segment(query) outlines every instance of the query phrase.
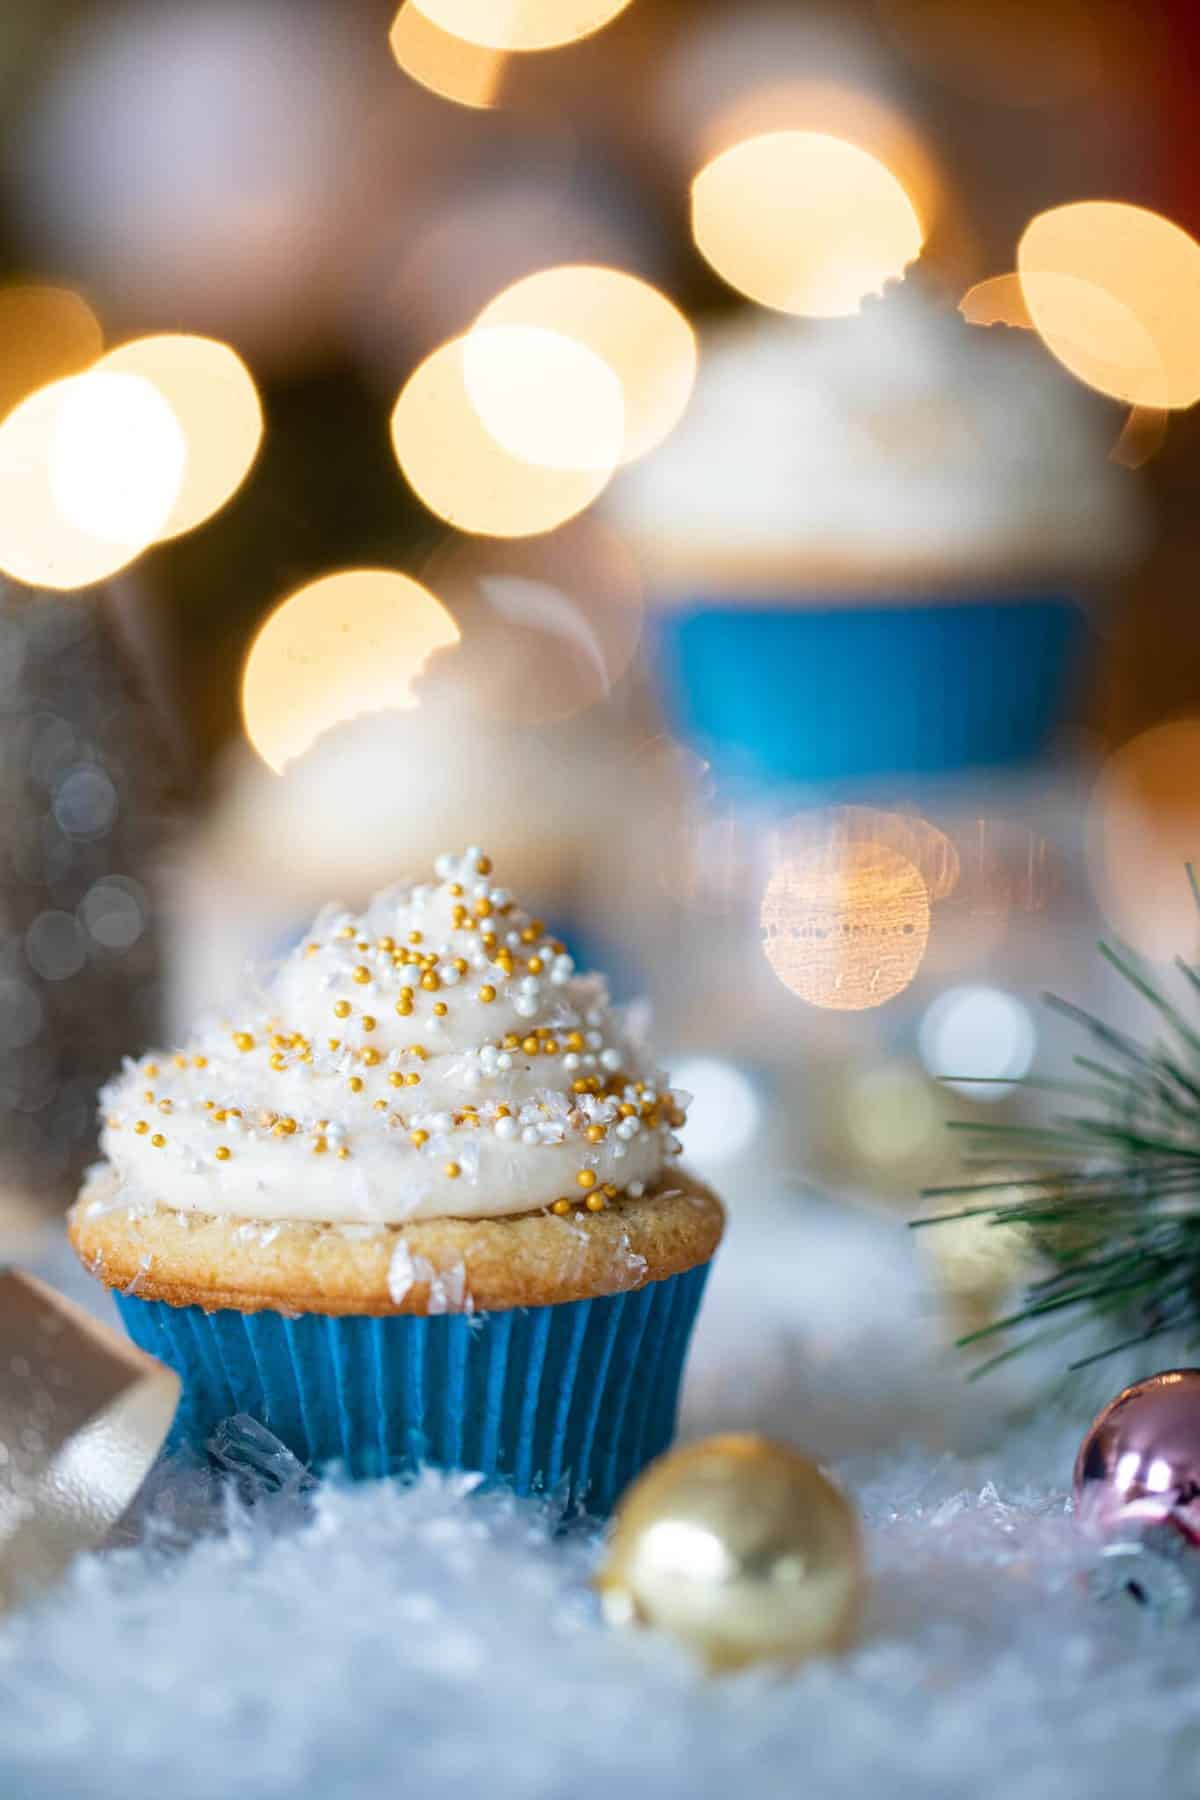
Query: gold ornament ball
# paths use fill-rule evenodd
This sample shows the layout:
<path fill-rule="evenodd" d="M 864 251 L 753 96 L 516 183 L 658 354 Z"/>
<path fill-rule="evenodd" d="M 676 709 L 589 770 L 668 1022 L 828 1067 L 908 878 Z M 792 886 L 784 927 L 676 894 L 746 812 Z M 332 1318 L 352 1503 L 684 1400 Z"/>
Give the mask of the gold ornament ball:
<path fill-rule="evenodd" d="M 701 1656 L 713 1670 L 729 1670 L 762 1661 L 798 1662 L 810 1656 L 843 1648 L 855 1634 L 864 1587 L 861 1533 L 853 1507 L 812 1461 L 789 1447 L 756 1435 L 721 1435 L 661 1457 L 625 1492 L 614 1522 L 606 1562 L 597 1578 L 605 1616 L 615 1624 L 640 1623 L 667 1631 Z"/>

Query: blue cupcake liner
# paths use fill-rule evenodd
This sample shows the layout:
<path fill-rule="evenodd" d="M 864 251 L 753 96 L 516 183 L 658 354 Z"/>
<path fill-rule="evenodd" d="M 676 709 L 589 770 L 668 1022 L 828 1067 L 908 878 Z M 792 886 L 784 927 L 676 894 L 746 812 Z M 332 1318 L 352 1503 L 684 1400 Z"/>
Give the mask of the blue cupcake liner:
<path fill-rule="evenodd" d="M 701 597 L 657 612 L 649 640 L 668 715 L 676 731 L 711 761 L 717 777 L 776 784 L 821 784 L 891 773 L 933 774 L 1030 762 L 1044 750 L 1086 663 L 1090 627 L 1084 607 L 1067 591 L 932 598 L 902 597 L 893 604 L 823 604 L 819 597 L 798 597 L 795 605 Z"/>
<path fill-rule="evenodd" d="M 132 1341 L 180 1373 L 185 1390 L 172 1441 L 203 1448 L 223 1419 L 249 1413 L 312 1468 L 339 1462 L 353 1479 L 414 1472 L 423 1465 L 478 1470 L 523 1494 L 545 1491 L 597 1515 L 607 1513 L 626 1484 L 672 1441 L 685 1354 L 708 1272 L 707 1264 L 632 1292 L 547 1306 L 472 1315 L 339 1317 L 181 1308 L 128 1295 L 115 1296 Z"/>

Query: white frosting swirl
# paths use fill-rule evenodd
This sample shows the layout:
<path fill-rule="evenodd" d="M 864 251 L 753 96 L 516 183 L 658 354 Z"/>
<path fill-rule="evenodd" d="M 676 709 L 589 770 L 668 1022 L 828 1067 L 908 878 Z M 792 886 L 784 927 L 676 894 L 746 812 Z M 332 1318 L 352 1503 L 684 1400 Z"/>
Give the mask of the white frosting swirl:
<path fill-rule="evenodd" d="M 208 1024 L 177 1053 L 131 1060 L 103 1093 L 102 1148 L 116 1177 L 112 1202 L 250 1219 L 392 1224 L 435 1217 L 499 1217 L 543 1208 L 600 1210 L 621 1191 L 640 1194 L 676 1152 L 687 1099 L 647 1065 L 626 1020 L 612 1008 L 601 976 L 577 974 L 563 946 L 495 884 L 489 859 L 473 847 L 461 857 L 439 857 L 436 884 L 402 886 L 379 895 L 360 918 L 330 907 L 237 1019 Z"/>
<path fill-rule="evenodd" d="M 682 582 L 685 593 L 762 591 L 804 583 L 886 590 L 909 577 L 935 582 L 968 573 L 1019 578 L 1110 569 L 1127 562 L 1146 538 L 1136 481 L 1108 460 L 1113 427 L 1104 405 L 1061 370 L 1028 334 L 973 326 L 926 296 L 912 276 L 853 318 L 803 322 L 756 312 L 708 335 L 689 412 L 663 447 L 625 474 L 612 491 L 611 510 L 640 546 L 650 570 L 668 592 Z"/>

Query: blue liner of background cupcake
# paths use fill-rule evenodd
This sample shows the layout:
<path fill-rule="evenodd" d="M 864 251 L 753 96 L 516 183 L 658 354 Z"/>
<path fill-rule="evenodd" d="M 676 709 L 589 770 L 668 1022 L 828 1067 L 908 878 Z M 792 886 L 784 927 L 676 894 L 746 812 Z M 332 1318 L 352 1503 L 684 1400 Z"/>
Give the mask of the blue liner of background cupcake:
<path fill-rule="evenodd" d="M 704 1265 L 633 1292 L 538 1307 L 468 1315 L 341 1317 L 180 1308 L 130 1295 L 116 1296 L 126 1329 L 137 1345 L 179 1372 L 185 1387 L 171 1442 L 203 1449 L 222 1420 L 242 1412 L 260 1421 L 301 1460 L 317 1469 L 337 1462 L 355 1479 L 416 1472 L 423 1465 L 480 1471 L 522 1494 L 546 1491 L 570 1506 L 603 1516 L 635 1475 L 672 1441 L 685 1354 L 709 1269 Z"/>
<path fill-rule="evenodd" d="M 701 597 L 657 613 L 652 628 L 652 648 L 668 715 L 677 732 L 711 760 L 717 778 L 765 784 L 820 784 L 890 773 L 934 774 L 1028 762 L 1044 751 L 1086 662 L 1090 630 L 1084 607 L 1068 593 L 1048 591 L 927 601 L 823 605 L 818 597 L 798 598 L 795 605 Z"/>

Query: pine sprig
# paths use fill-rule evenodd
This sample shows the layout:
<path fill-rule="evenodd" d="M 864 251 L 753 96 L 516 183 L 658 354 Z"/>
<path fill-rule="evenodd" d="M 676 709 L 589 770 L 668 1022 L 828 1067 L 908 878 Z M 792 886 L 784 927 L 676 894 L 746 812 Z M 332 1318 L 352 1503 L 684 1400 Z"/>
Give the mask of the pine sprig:
<path fill-rule="evenodd" d="M 1021 1227 L 1039 1249 L 1048 1272 L 1030 1286 L 1019 1309 L 960 1340 L 963 1345 L 989 1344 L 1014 1332 L 1019 1337 L 985 1362 L 979 1374 L 1036 1343 L 1097 1320 L 1108 1339 L 1101 1349 L 1070 1364 L 1074 1369 L 1171 1332 L 1200 1343 L 1200 1018 L 1193 1024 L 1131 951 L 1101 943 L 1101 954 L 1159 1018 L 1163 1036 L 1144 1044 L 1068 1002 L 1047 995 L 1047 1002 L 1087 1034 L 1093 1051 L 1072 1059 L 1080 1080 L 1024 1083 L 1063 1096 L 1064 1110 L 1042 1125 L 955 1124 L 992 1163 L 999 1151 L 1016 1171 L 1001 1181 L 985 1180 L 926 1190 L 926 1196 L 962 1204 L 914 1222 L 919 1228 L 966 1218 L 986 1218 L 999 1227 Z M 1176 966 L 1200 1001 L 1200 969 L 1177 957 Z M 1189 864 L 1188 879 L 1200 911 L 1200 882 Z"/>

